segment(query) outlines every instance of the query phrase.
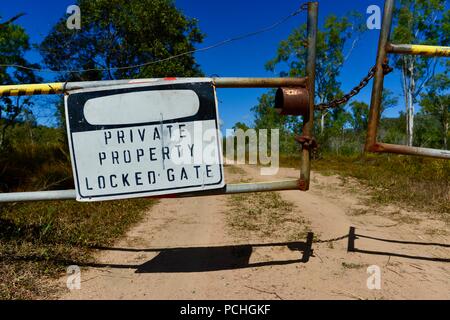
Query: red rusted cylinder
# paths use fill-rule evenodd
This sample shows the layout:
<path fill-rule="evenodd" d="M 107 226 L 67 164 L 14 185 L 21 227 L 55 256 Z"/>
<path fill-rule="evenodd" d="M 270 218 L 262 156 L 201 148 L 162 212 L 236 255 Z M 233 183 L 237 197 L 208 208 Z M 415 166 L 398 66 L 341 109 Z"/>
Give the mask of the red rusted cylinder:
<path fill-rule="evenodd" d="M 283 115 L 302 116 L 307 116 L 309 113 L 309 94 L 307 89 L 303 87 L 292 87 L 290 88 L 279 88 L 276 93 L 275 102 L 275 108 L 279 114 Z"/>

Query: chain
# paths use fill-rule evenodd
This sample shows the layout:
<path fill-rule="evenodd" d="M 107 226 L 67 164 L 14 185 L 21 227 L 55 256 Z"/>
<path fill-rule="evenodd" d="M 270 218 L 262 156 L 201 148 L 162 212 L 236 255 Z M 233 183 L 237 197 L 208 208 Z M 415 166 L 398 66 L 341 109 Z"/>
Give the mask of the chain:
<path fill-rule="evenodd" d="M 347 94 L 340 98 L 331 101 L 327 103 L 323 103 L 315 105 L 315 109 L 322 111 L 331 108 L 335 108 L 347 103 L 350 99 L 359 93 L 363 88 L 367 86 L 370 81 L 375 75 L 377 70 L 377 66 L 373 66 L 369 71 L 366 77 L 363 78 L 359 84 L 355 87 Z M 315 157 L 317 156 L 318 145 L 314 137 L 304 136 L 296 136 L 295 138 L 302 146 L 302 148 L 307 148 L 311 149 Z M 393 71 L 393 68 L 389 66 L 387 62 L 382 64 L 383 74 L 386 75 Z"/>
<path fill-rule="evenodd" d="M 349 237 L 349 235 L 345 235 L 343 236 L 334 238 L 325 240 L 319 239 L 313 240 L 313 243 L 326 243 L 333 242 L 337 241 L 342 240 Z"/>
<path fill-rule="evenodd" d="M 371 79 L 375 76 L 377 68 L 375 65 L 369 71 L 366 77 L 364 77 L 362 81 L 347 94 L 340 98 L 331 101 L 327 103 L 322 103 L 314 106 L 316 109 L 321 111 L 325 110 L 329 108 L 335 108 L 347 103 L 350 99 L 359 93 L 363 88 L 367 86 Z M 387 62 L 382 65 L 384 76 L 393 71 L 393 68 L 390 67 Z"/>

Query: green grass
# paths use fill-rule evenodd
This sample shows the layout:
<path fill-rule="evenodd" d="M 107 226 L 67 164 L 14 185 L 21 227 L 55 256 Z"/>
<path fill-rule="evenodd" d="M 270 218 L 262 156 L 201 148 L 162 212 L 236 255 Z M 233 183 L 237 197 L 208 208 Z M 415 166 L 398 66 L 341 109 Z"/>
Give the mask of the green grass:
<path fill-rule="evenodd" d="M 326 175 L 335 174 L 356 178 L 371 188 L 372 204 L 396 204 L 406 208 L 439 214 L 444 220 L 449 221 L 450 217 L 450 161 L 426 158 L 391 155 L 368 155 L 366 156 L 349 156 L 343 157 L 327 156 L 319 160 L 313 160 L 311 169 Z M 299 157 L 281 156 L 280 160 L 281 166 L 299 167 Z"/>
<path fill-rule="evenodd" d="M 0 206 L 0 299 L 27 299 L 51 297 L 57 293 L 51 285 L 51 280 L 60 275 L 71 264 L 81 265 L 94 262 L 91 247 L 111 245 L 114 240 L 123 235 L 128 228 L 141 219 L 146 209 L 155 203 L 156 200 L 142 199 L 109 202 L 81 203 L 73 201 L 63 201 L 41 202 L 4 205 Z"/>

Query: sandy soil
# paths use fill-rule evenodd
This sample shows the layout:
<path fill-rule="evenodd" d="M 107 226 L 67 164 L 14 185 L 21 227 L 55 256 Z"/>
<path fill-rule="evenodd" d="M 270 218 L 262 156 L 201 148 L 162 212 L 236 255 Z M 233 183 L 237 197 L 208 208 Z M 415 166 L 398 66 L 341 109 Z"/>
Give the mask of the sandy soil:
<path fill-rule="evenodd" d="M 336 241 L 312 244 L 313 254 L 305 263 L 304 243 L 298 242 L 282 242 L 277 238 L 252 236 L 247 238 L 236 235 L 227 223 L 227 213 L 230 204 L 228 196 L 219 196 L 179 199 L 164 199 L 150 210 L 143 221 L 132 229 L 112 247 L 98 250 L 97 265 L 82 268 L 80 290 L 69 291 L 66 287 L 66 276 L 62 277 L 57 284 L 63 292 L 61 299 L 450 299 L 450 227 L 427 213 L 411 212 L 391 206 L 383 207 L 370 207 L 364 204 L 368 191 L 355 180 L 313 173 L 312 186 L 310 192 L 284 191 L 279 193 L 283 199 L 296 205 L 290 219 L 300 218 L 309 221 L 309 227 L 317 239 L 328 239 L 348 235 L 350 226 L 354 226 L 358 236 L 354 245 L 361 252 L 347 252 L 348 238 Z M 242 166 L 245 173 L 228 171 L 228 181 L 244 176 L 252 181 L 273 180 L 273 177 L 260 177 L 258 167 Z M 381 290 L 367 288 L 368 268 L 373 265 L 379 266 L 381 271 Z M 277 179 L 297 177 L 298 171 L 293 169 L 280 169 Z"/>

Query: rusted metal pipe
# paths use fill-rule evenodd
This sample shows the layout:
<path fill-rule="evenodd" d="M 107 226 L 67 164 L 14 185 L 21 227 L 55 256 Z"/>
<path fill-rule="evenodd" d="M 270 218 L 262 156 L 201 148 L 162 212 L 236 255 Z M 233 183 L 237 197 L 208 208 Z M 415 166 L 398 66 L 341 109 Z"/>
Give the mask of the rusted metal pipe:
<path fill-rule="evenodd" d="M 446 46 L 435 46 L 425 45 L 403 44 L 395 44 L 387 43 L 386 48 L 387 52 L 397 54 L 420 55 L 425 56 L 446 57 L 450 57 L 450 47 Z"/>
<path fill-rule="evenodd" d="M 228 78 L 213 78 L 213 82 L 217 88 L 267 88 L 290 87 L 305 87 L 307 83 L 307 78 L 290 78 L 286 77 L 278 78 Z"/>
<path fill-rule="evenodd" d="M 368 127 L 365 148 L 366 151 L 373 151 L 373 147 L 376 143 L 381 111 L 382 96 L 384 81 L 384 76 L 383 65 L 387 60 L 387 56 L 386 47 L 389 40 L 389 36 L 391 31 L 394 6 L 394 0 L 385 0 L 384 14 L 380 33 L 376 63 L 376 72 L 373 80 L 373 84 L 370 107 Z"/>
<path fill-rule="evenodd" d="M 298 88 L 300 87 L 288 88 L 284 87 L 278 89 L 276 93 L 275 100 L 275 108 L 278 113 L 282 115 L 301 116 L 305 117 L 309 116 L 309 90 L 306 88 Z"/>
<path fill-rule="evenodd" d="M 91 81 L 79 82 L 32 84 L 10 85 L 0 86 L 0 96 L 22 96 L 45 95 L 62 94 L 68 91 L 75 90 L 122 85 L 127 85 L 153 83 L 159 81 L 168 80 L 163 78 L 159 79 L 148 78 L 146 79 L 122 80 L 96 81 Z M 290 87 L 305 87 L 307 82 L 307 78 L 290 78 L 286 77 L 278 78 L 243 78 L 232 77 L 228 78 L 210 78 L 217 88 L 267 88 Z M 182 78 L 170 78 L 170 80 L 185 80 Z M 184 78 L 187 80 L 192 79 L 196 80 L 198 78 Z"/>
<path fill-rule="evenodd" d="M 302 136 L 306 137 L 313 137 L 314 119 L 315 97 L 315 82 L 316 60 L 316 48 L 318 24 L 318 2 L 308 2 L 308 17 L 307 24 L 308 44 L 306 68 L 307 80 L 307 86 L 309 93 L 309 114 L 304 117 Z M 312 145 L 308 144 L 303 144 L 302 149 L 302 155 L 300 173 L 300 190 L 305 191 L 309 190 L 310 179 L 311 161 Z"/>
<path fill-rule="evenodd" d="M 372 152 L 385 152 L 399 154 L 419 156 L 424 156 L 443 159 L 450 159 L 450 150 L 443 150 L 427 148 L 417 147 L 413 147 L 401 145 L 397 145 L 377 142 L 371 149 Z"/>

